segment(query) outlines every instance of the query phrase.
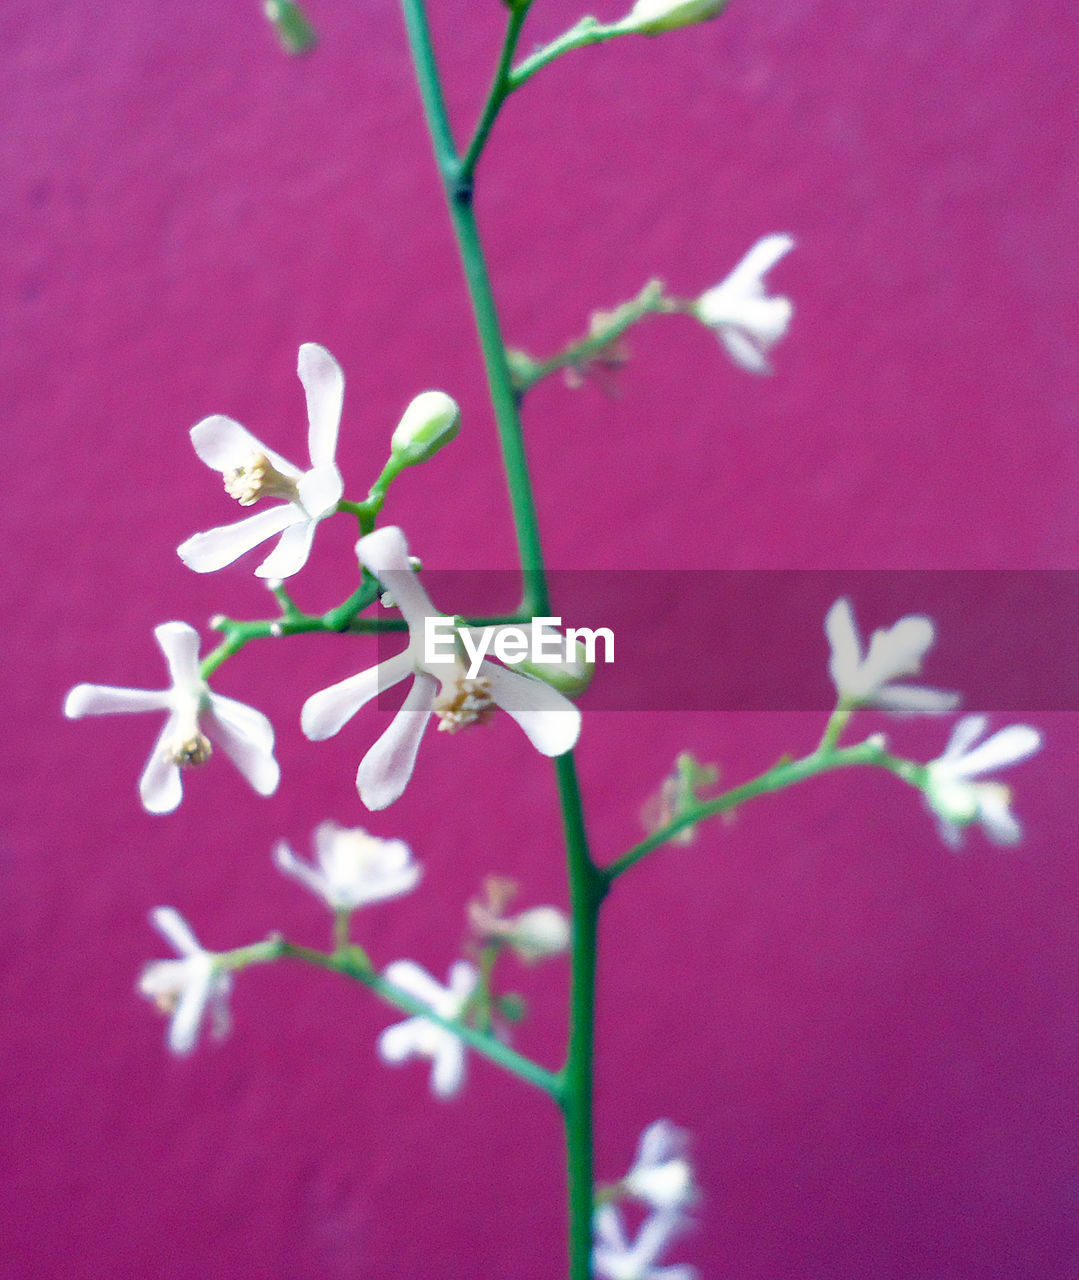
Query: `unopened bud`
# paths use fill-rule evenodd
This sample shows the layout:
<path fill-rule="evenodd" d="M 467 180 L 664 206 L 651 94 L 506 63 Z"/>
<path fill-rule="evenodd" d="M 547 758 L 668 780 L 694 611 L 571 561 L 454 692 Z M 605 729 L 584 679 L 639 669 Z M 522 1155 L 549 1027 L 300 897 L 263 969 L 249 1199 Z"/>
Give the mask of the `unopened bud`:
<path fill-rule="evenodd" d="M 657 35 L 670 30 L 702 22 L 716 17 L 728 0 L 638 0 L 631 12 L 618 24 L 622 29 L 648 35 Z"/>
<path fill-rule="evenodd" d="M 265 0 L 264 11 L 267 18 L 274 27 L 281 44 L 285 51 L 294 55 L 306 53 L 312 49 L 317 42 L 316 34 L 307 17 L 293 0 Z"/>
<path fill-rule="evenodd" d="M 407 407 L 391 439 L 391 453 L 400 466 L 409 466 L 425 462 L 456 436 L 459 428 L 460 409 L 451 397 L 440 391 L 428 391 L 416 396 Z"/>

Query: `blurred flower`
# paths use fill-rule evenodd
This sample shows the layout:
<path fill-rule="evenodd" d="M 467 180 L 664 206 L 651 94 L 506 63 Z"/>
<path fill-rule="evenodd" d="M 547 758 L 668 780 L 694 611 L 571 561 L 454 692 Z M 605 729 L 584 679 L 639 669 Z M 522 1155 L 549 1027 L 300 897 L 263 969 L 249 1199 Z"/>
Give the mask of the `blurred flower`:
<path fill-rule="evenodd" d="M 221 414 L 202 419 L 190 432 L 198 458 L 224 475 L 226 491 L 245 507 L 266 496 L 281 499 L 283 504 L 240 521 L 192 536 L 178 548 L 179 557 L 196 573 L 219 570 L 274 535 L 282 535 L 276 547 L 254 572 L 263 578 L 286 578 L 298 572 L 307 562 L 317 523 L 335 511 L 343 493 L 343 480 L 334 460 L 344 392 L 344 376 L 333 355 L 317 344 L 307 343 L 299 348 L 298 373 L 308 400 L 310 470 L 304 472 L 268 448 L 237 422 Z"/>
<path fill-rule="evenodd" d="M 895 714 L 944 714 L 955 708 L 959 695 L 919 686 L 890 684 L 897 678 L 920 673 L 922 659 L 935 640 L 934 625 L 927 617 L 912 615 L 903 618 L 887 630 L 876 630 L 863 657 L 860 637 L 849 600 L 841 597 L 830 609 L 825 619 L 825 631 L 831 647 L 830 672 L 842 704 L 849 706 L 875 706 Z"/>
<path fill-rule="evenodd" d="M 182 959 L 154 961 L 145 968 L 138 983 L 141 994 L 153 1000 L 170 1018 L 167 1042 L 171 1051 L 179 1055 L 188 1055 L 195 1048 L 204 1016 L 209 1010 L 212 1036 L 219 1039 L 225 1036 L 231 1027 L 228 1002 L 231 985 L 231 974 L 217 969 L 214 955 L 201 948 L 186 921 L 171 907 L 157 907 L 151 914 L 152 922 L 180 955 Z"/>
<path fill-rule="evenodd" d="M 655 35 L 681 27 L 702 22 L 715 17 L 726 4 L 728 0 L 638 0 L 632 10 L 618 25 L 621 29 L 648 35 Z"/>
<path fill-rule="evenodd" d="M 770 372 L 767 356 L 772 347 L 785 335 L 793 315 L 793 305 L 787 297 L 765 296 L 764 276 L 794 245 L 794 239 L 786 234 L 772 234 L 758 241 L 723 282 L 701 295 L 692 308 L 698 319 L 716 332 L 734 362 L 750 372 L 761 374 Z"/>
<path fill-rule="evenodd" d="M 559 756 L 572 748 L 579 734 L 581 713 L 560 693 L 541 681 L 484 660 L 476 678 L 470 678 L 459 654 L 433 664 L 424 660 L 425 618 L 443 616 L 435 609 L 411 568 L 406 541 L 400 529 L 390 525 L 364 537 L 357 543 L 358 558 L 389 592 L 408 624 L 409 646 L 394 657 L 311 696 L 302 707 L 301 722 L 304 733 L 312 740 L 323 740 L 337 733 L 363 706 L 381 692 L 412 676 L 413 684 L 394 720 L 364 756 L 357 773 L 357 786 L 364 805 L 373 810 L 385 808 L 402 794 L 411 776 L 422 736 L 431 713 L 438 715 L 440 729 L 452 731 L 488 720 L 499 706 L 519 724 L 537 750 L 548 756 Z"/>
<path fill-rule="evenodd" d="M 633 1244 L 629 1244 L 621 1216 L 613 1204 L 603 1204 L 594 1212 L 594 1233 L 593 1265 L 597 1275 L 605 1280 L 696 1280 L 696 1268 L 687 1265 L 657 1266 L 657 1260 L 675 1236 L 685 1230 L 689 1220 L 677 1211 L 661 1211 L 651 1214 L 644 1222 Z"/>
<path fill-rule="evenodd" d="M 570 925 L 565 913 L 552 906 L 541 906 L 526 910 L 513 917 L 506 917 L 503 913 L 517 891 L 516 883 L 504 877 L 490 876 L 485 879 L 486 901 L 472 899 L 467 908 L 468 921 L 480 945 L 508 945 L 526 962 L 531 963 L 563 952 L 568 948 L 570 940 Z"/>
<path fill-rule="evenodd" d="M 376 838 L 360 828 L 348 829 L 328 820 L 317 827 L 314 834 L 317 868 L 297 858 L 286 841 L 279 842 L 275 850 L 275 861 L 282 871 L 300 881 L 335 911 L 351 911 L 360 906 L 399 896 L 412 890 L 419 882 L 422 868 L 412 860 L 411 849 L 401 840 Z"/>
<path fill-rule="evenodd" d="M 386 1063 L 398 1064 L 417 1055 L 432 1059 L 431 1090 L 438 1098 L 447 1099 L 456 1094 L 465 1082 L 465 1049 L 460 1037 L 441 1025 L 421 1016 L 417 1016 L 384 1029 L 378 1040 L 378 1052 Z M 456 961 L 449 972 L 449 987 L 443 987 L 413 961 L 402 960 L 391 963 L 385 971 L 384 978 L 388 983 L 429 1008 L 440 1017 L 451 1021 L 460 1018 L 469 1003 L 478 982 L 478 971 L 466 961 Z"/>
<path fill-rule="evenodd" d="M 700 764 L 690 752 L 681 752 L 676 759 L 672 771 L 662 782 L 658 791 L 647 799 L 641 809 L 641 821 L 646 832 L 651 835 L 683 816 L 696 805 L 704 801 L 705 797 L 699 794 L 701 790 L 714 786 L 718 780 L 719 772 L 717 766 Z M 688 845 L 697 838 L 697 824 L 690 824 L 669 837 L 668 843 Z"/>
<path fill-rule="evenodd" d="M 633 1166 L 619 1185 L 621 1190 L 657 1210 L 680 1210 L 688 1208 L 698 1199 L 698 1193 L 694 1183 L 693 1169 L 688 1157 L 689 1135 L 664 1118 L 648 1126 L 641 1136 Z"/>
<path fill-rule="evenodd" d="M 1026 759 L 1040 749 L 1043 740 L 1038 730 L 1026 725 L 1013 725 L 1000 730 L 975 747 L 974 742 L 986 731 L 987 719 L 982 714 L 963 717 L 956 725 L 943 755 L 927 765 L 926 800 L 938 818 L 942 837 L 953 849 L 961 844 L 962 828 L 976 821 L 980 822 L 991 839 L 1000 844 L 1014 844 L 1022 837 L 1021 827 L 1010 811 L 1011 792 L 1005 785 L 991 781 L 971 782 L 972 778 Z"/>
<path fill-rule="evenodd" d="M 73 719 L 89 715 L 165 710 L 169 715 L 139 782 L 141 801 L 149 813 L 171 813 L 182 800 L 181 768 L 204 764 L 211 754 L 211 744 L 201 727 L 204 723 L 257 793 L 270 796 L 278 785 L 280 769 L 273 755 L 274 732 L 268 718 L 249 706 L 210 691 L 200 673 L 198 660 L 199 640 L 197 632 L 185 622 L 170 622 L 155 628 L 154 635 L 166 659 L 173 686 L 166 691 L 148 691 L 82 683 L 71 690 L 65 699 L 64 714 Z"/>

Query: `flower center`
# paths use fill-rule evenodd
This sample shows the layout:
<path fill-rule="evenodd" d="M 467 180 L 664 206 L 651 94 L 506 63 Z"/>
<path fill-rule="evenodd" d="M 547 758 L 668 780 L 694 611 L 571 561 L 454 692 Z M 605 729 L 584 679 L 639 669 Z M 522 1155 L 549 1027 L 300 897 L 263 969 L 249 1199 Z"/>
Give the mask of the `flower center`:
<path fill-rule="evenodd" d="M 278 471 L 264 454 L 254 452 L 244 464 L 224 474 L 226 492 L 244 506 L 252 505 L 263 497 L 278 497 L 293 502 L 300 500 L 295 482 Z"/>
<path fill-rule="evenodd" d="M 490 691 L 490 681 L 483 677 L 469 679 L 462 670 L 454 681 L 444 681 L 440 691 L 433 702 L 433 709 L 440 719 L 439 730 L 454 732 L 473 723 L 485 723 L 492 715 L 496 705 Z"/>
<path fill-rule="evenodd" d="M 199 731 L 189 734 L 181 733 L 174 736 L 165 748 L 165 756 L 173 763 L 183 768 L 205 764 L 212 754 L 212 747 L 208 738 Z"/>

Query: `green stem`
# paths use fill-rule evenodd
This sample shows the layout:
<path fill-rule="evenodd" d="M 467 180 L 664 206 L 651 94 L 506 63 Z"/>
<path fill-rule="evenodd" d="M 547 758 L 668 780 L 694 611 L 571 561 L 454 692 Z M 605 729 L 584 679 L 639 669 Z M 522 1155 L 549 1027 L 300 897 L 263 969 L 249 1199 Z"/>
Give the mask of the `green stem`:
<path fill-rule="evenodd" d="M 548 1070 L 489 1035 L 470 1025 L 442 1017 L 406 992 L 399 990 L 374 971 L 364 953 L 358 948 L 346 946 L 330 954 L 292 944 L 279 937 L 270 937 L 266 941 L 219 954 L 216 958 L 222 967 L 234 971 L 255 964 L 290 958 L 349 977 L 367 987 L 387 1003 L 410 1016 L 421 1017 L 451 1032 L 481 1055 L 560 1101 L 562 1089 L 561 1076 Z"/>
<path fill-rule="evenodd" d="M 821 748 L 801 759 L 781 763 L 752 780 L 730 790 L 720 796 L 685 809 L 678 817 L 662 827 L 601 870 L 600 874 L 609 885 L 652 851 L 666 843 L 680 831 L 714 815 L 729 812 L 750 799 L 777 791 L 835 769 L 858 766 L 873 766 L 885 769 L 919 790 L 924 789 L 926 769 L 924 765 L 890 755 L 879 738 L 871 738 L 860 744 L 843 749 Z"/>
<path fill-rule="evenodd" d="M 516 90 L 541 69 L 562 55 L 572 50 L 603 42 L 620 35 L 631 34 L 622 24 L 602 25 L 594 17 L 586 16 L 561 36 L 526 59 L 512 70 L 509 79 L 510 91 Z"/>
<path fill-rule="evenodd" d="M 457 180 L 462 184 L 470 184 L 480 155 L 486 144 L 490 132 L 501 106 L 512 90 L 510 75 L 512 59 L 532 0 L 525 0 L 511 10 L 502 51 L 489 94 L 480 116 L 474 135 L 460 162 Z"/>

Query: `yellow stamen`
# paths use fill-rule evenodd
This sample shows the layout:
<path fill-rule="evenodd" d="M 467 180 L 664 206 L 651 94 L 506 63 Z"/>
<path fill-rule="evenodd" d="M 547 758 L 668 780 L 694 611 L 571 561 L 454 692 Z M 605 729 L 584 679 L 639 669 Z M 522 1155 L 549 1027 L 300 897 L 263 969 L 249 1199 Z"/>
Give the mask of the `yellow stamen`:
<path fill-rule="evenodd" d="M 440 719 L 439 730 L 453 732 L 476 723 L 484 723 L 492 716 L 496 705 L 490 693 L 490 682 L 484 677 L 470 679 L 462 673 L 454 682 L 444 682 L 440 691 L 433 704 L 433 709 Z"/>
<path fill-rule="evenodd" d="M 244 506 L 252 505 L 262 497 L 277 497 L 292 501 L 298 501 L 298 492 L 295 482 L 278 471 L 264 454 L 254 452 L 246 463 L 224 474 L 226 492 Z"/>

